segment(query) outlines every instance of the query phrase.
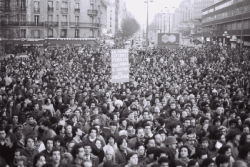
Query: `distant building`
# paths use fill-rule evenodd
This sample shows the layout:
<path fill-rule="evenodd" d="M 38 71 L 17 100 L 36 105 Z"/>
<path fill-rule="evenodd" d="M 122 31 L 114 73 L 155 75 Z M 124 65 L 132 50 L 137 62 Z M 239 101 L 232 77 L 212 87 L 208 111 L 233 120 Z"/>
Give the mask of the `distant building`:
<path fill-rule="evenodd" d="M 201 19 L 202 15 L 202 10 L 212 5 L 213 5 L 215 0 L 194 0 L 194 19 Z"/>
<path fill-rule="evenodd" d="M 202 32 L 205 39 L 209 41 L 213 40 L 218 42 L 222 42 L 226 44 L 231 44 L 231 41 L 236 39 L 237 43 L 239 44 L 241 40 L 241 35 L 242 37 L 245 45 L 250 45 L 250 1 L 248 0 L 225 0 L 211 6 L 207 8 L 202 10 Z"/>

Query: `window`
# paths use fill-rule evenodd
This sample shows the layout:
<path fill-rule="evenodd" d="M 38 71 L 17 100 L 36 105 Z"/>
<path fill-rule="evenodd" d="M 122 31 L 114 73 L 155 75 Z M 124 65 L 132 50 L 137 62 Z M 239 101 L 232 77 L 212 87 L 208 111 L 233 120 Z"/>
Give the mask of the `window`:
<path fill-rule="evenodd" d="M 67 37 L 67 29 L 62 29 L 61 32 L 61 37 Z"/>
<path fill-rule="evenodd" d="M 75 29 L 75 37 L 79 37 L 79 29 Z"/>
<path fill-rule="evenodd" d="M 78 25 L 79 25 L 79 16 L 75 16 L 75 24 Z"/>
<path fill-rule="evenodd" d="M 40 31 L 38 30 L 34 30 L 34 38 L 40 38 Z"/>
<path fill-rule="evenodd" d="M 36 25 L 39 23 L 39 16 L 37 15 L 34 16 L 34 21 Z"/>
<path fill-rule="evenodd" d="M 56 6 L 57 11 L 59 8 L 59 1 L 57 1 Z"/>
<path fill-rule="evenodd" d="M 48 32 L 48 37 L 53 37 L 53 29 L 49 29 Z"/>
<path fill-rule="evenodd" d="M 21 0 L 21 8 L 26 8 L 25 0 Z"/>
<path fill-rule="evenodd" d="M 17 15 L 19 14 L 15 15 L 15 22 L 19 22 L 19 15 Z"/>
<path fill-rule="evenodd" d="M 36 1 L 34 3 L 34 9 L 36 9 L 40 8 L 40 2 Z"/>
<path fill-rule="evenodd" d="M 78 3 L 77 2 L 75 8 L 78 9 L 80 9 L 80 4 Z"/>
<path fill-rule="evenodd" d="M 232 24 L 232 30 L 236 30 L 237 28 L 237 24 L 238 23 L 234 22 Z"/>
<path fill-rule="evenodd" d="M 243 26 L 244 29 L 249 29 L 250 27 L 250 20 L 245 20 L 243 24 L 244 28 Z"/>
<path fill-rule="evenodd" d="M 62 17 L 62 21 L 65 22 L 67 22 L 67 15 L 63 15 Z"/>
<path fill-rule="evenodd" d="M 16 7 L 19 7 L 19 0 L 16 0 Z"/>
<path fill-rule="evenodd" d="M 241 22 L 238 22 L 237 25 L 237 29 L 240 30 L 241 30 Z"/>
<path fill-rule="evenodd" d="M 21 15 L 21 20 L 19 21 L 24 22 L 26 21 L 26 15 Z"/>
<path fill-rule="evenodd" d="M 48 4 L 48 8 L 53 8 L 53 1 L 49 1 Z"/>
<path fill-rule="evenodd" d="M 26 38 L 26 30 L 25 29 L 21 29 L 20 34 L 21 39 L 22 38 Z"/>
<path fill-rule="evenodd" d="M 53 22 L 53 15 L 48 15 L 48 22 Z"/>
<path fill-rule="evenodd" d="M 6 22 L 8 25 L 9 20 L 10 22 L 10 17 L 8 13 L 6 16 Z"/>
<path fill-rule="evenodd" d="M 10 1 L 9 0 L 5 0 L 5 8 L 10 8 Z"/>
<path fill-rule="evenodd" d="M 57 23 L 59 20 L 59 15 L 57 15 Z"/>
<path fill-rule="evenodd" d="M 62 8 L 68 8 L 68 3 L 66 2 L 62 2 Z"/>

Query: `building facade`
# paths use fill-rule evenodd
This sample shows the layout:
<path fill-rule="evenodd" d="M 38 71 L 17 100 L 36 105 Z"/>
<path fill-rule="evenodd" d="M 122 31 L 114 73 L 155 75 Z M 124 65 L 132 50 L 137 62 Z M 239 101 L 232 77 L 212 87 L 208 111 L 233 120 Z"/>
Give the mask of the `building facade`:
<path fill-rule="evenodd" d="M 184 29 L 190 28 L 190 25 L 192 25 L 191 28 L 193 26 L 191 21 L 194 19 L 194 5 L 192 1 L 190 0 L 182 0 L 182 1 L 177 9 L 175 10 L 174 15 L 173 28 L 174 26 L 174 32 L 181 32 L 183 28 Z"/>
<path fill-rule="evenodd" d="M 211 6 L 207 8 L 202 11 L 202 31 L 203 35 L 208 41 L 212 39 L 217 41 L 218 42 L 222 42 L 225 44 L 230 44 L 233 39 L 232 38 L 236 39 L 238 43 L 241 43 L 241 36 L 246 45 L 246 43 L 250 40 L 250 1 L 248 0 L 225 0 Z"/>
<path fill-rule="evenodd" d="M 194 19 L 201 19 L 202 17 L 202 10 L 208 7 L 213 5 L 215 2 L 215 0 L 194 0 Z"/>
<path fill-rule="evenodd" d="M 15 5 L 5 5 L 5 7 L 8 12 L 5 12 L 6 19 L 2 18 L 2 20 L 4 23 L 4 28 L 9 29 L 15 29 L 17 33 L 16 37 L 25 38 L 95 38 L 100 36 L 101 34 L 102 23 L 101 20 L 102 15 L 101 10 L 101 0 L 74 0 L 76 1 L 67 0 L 6 0 L 5 3 L 6 4 L 10 3 Z M 12 17 L 9 15 L 12 15 L 12 11 L 19 11 L 15 9 L 26 9 L 20 15 Z"/>

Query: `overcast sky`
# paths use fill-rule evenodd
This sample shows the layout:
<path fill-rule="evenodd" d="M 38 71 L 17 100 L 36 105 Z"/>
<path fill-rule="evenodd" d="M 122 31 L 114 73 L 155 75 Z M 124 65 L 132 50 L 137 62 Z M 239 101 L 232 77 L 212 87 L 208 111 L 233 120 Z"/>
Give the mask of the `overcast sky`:
<path fill-rule="evenodd" d="M 147 7 L 146 3 L 143 2 L 147 0 L 126 0 L 125 0 L 127 9 L 127 11 L 131 12 L 135 17 L 141 25 L 142 28 L 144 23 L 145 26 L 146 24 Z M 153 2 L 150 2 L 152 0 L 148 0 L 149 1 L 149 24 L 151 23 L 155 14 L 161 12 L 161 10 L 165 10 L 163 11 L 167 12 L 167 9 L 164 7 L 168 7 L 171 8 L 171 12 L 174 13 L 174 11 L 173 7 L 175 7 L 177 8 L 182 0 L 153 0 Z"/>

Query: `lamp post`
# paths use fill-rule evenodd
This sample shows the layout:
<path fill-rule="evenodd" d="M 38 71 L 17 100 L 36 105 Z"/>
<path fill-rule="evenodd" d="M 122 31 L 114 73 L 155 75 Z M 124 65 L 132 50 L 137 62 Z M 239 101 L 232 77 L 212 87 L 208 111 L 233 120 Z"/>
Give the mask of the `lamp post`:
<path fill-rule="evenodd" d="M 146 48 L 147 50 L 148 42 L 148 12 L 149 14 L 148 10 L 148 6 L 149 0 L 145 0 L 147 1 L 144 1 L 144 3 L 147 3 L 147 16 L 146 20 L 147 18 L 146 23 Z M 153 0 L 150 0 L 150 2 L 153 2 Z"/>
<path fill-rule="evenodd" d="M 243 45 L 243 16 L 244 10 L 240 10 L 242 11 L 241 18 L 241 38 L 240 49 L 242 49 Z M 244 8 L 244 7 L 243 6 L 243 8 Z"/>

